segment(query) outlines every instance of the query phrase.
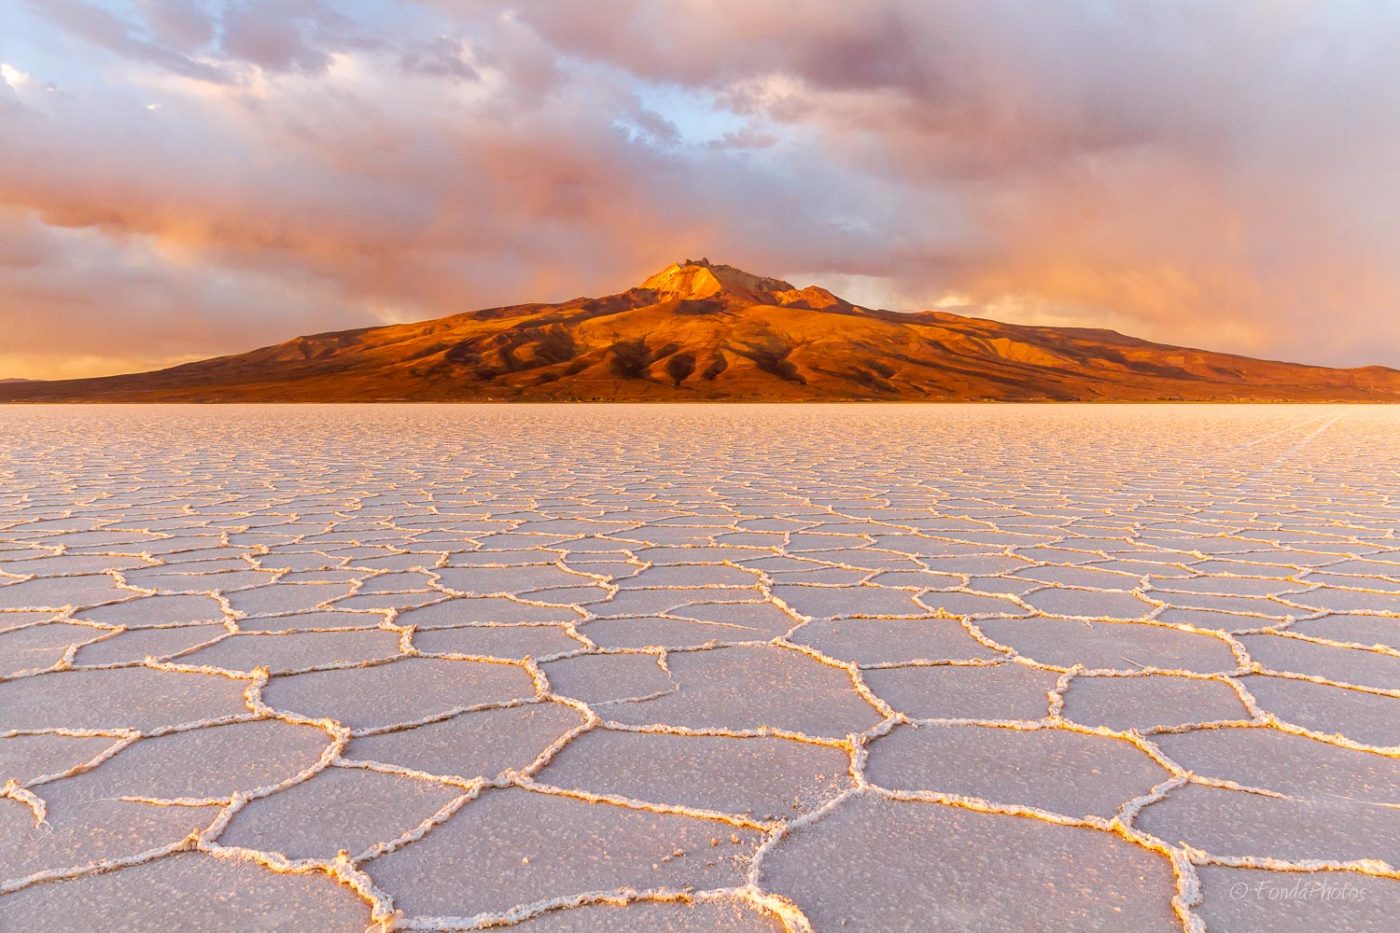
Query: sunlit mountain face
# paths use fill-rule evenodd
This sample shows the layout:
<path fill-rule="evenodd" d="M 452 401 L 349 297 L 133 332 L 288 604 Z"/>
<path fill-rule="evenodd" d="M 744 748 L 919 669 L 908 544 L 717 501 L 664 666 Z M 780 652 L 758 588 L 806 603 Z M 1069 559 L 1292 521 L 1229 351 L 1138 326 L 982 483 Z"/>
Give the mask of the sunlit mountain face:
<path fill-rule="evenodd" d="M 818 286 L 803 287 L 703 259 L 676 262 L 628 290 L 602 297 L 491 308 L 418 323 L 322 333 L 251 351 L 146 373 L 101 378 L 0 384 L 0 400 L 138 401 L 762 400 L 1400 400 L 1400 372 L 1386 368 L 1334 369 L 1282 363 L 1148 342 L 1107 330 L 1014 325 L 937 311 L 909 314 L 860 307 Z"/>

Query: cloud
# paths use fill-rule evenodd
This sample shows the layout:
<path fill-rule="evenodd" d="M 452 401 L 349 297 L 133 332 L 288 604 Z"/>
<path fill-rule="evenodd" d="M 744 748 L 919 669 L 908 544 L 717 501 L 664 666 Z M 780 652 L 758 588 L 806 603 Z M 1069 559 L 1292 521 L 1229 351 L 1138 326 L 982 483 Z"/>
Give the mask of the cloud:
<path fill-rule="evenodd" d="M 405 71 L 425 75 L 442 77 L 461 81 L 478 80 L 480 75 L 467 59 L 467 50 L 462 42 L 449 36 L 438 36 L 431 39 L 409 43 L 400 55 L 400 65 Z"/>
<path fill-rule="evenodd" d="M 363 28 L 348 15 L 319 0 L 241 0 L 228 5 L 223 14 L 221 36 L 221 50 L 226 56 L 266 71 L 320 73 L 328 69 L 336 52 L 379 48 L 386 41 Z"/>
<path fill-rule="evenodd" d="M 0 78 L 12 91 L 18 91 L 25 87 L 32 81 L 28 74 L 7 63 L 0 63 Z"/>
<path fill-rule="evenodd" d="M 106 8 L 86 0 L 44 0 L 32 3 L 33 8 L 58 28 L 86 41 L 134 61 L 144 62 L 186 77 L 202 80 L 220 82 L 229 79 L 223 70 L 206 62 L 196 60 L 158 41 L 141 36 L 139 27 Z"/>
<path fill-rule="evenodd" d="M 137 0 L 117 7 L 63 0 L 32 8 L 33 55 L 18 47 L 8 68 L 66 89 L 43 97 L 0 93 L 0 318 L 31 355 L 58 354 L 83 320 L 100 321 L 106 343 L 73 353 L 129 363 L 135 347 L 166 357 L 231 351 L 313 330 L 444 314 L 492 304 L 617 291 L 682 254 L 706 255 L 766 273 L 848 283 L 854 298 L 917 309 L 956 295 L 967 313 L 1114 328 L 1166 341 L 1336 364 L 1400 363 L 1400 65 L 1389 52 L 1400 39 L 1400 13 L 1378 5 L 1303 2 L 1133 4 L 875 1 L 866 3 L 712 0 L 543 0 L 514 4 L 459 0 L 379 8 L 312 0 L 225 3 Z M 37 53 L 56 34 L 107 54 L 63 69 Z"/>
<path fill-rule="evenodd" d="M 139 0 L 138 8 L 153 35 L 166 45 L 187 54 L 193 53 L 209 45 L 216 35 L 216 23 L 214 18 L 202 4 L 191 0 Z"/>
<path fill-rule="evenodd" d="M 186 265 L 163 258 L 153 240 L 142 237 L 112 238 L 93 228 L 62 228 L 45 224 L 29 212 L 0 208 L 0 288 L 5 337 L 0 352 L 0 372 L 31 378 L 58 378 L 100 372 L 138 371 L 207 356 L 212 345 L 254 346 L 290 312 L 315 331 L 340 325 L 342 307 L 315 282 L 230 274 L 200 265 Z"/>

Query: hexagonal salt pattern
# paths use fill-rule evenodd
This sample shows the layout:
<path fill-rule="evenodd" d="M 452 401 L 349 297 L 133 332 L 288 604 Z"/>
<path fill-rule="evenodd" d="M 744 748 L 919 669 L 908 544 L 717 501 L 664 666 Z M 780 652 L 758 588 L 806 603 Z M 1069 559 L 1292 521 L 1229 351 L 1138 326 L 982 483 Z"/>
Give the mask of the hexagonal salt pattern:
<path fill-rule="evenodd" d="M 1400 796 L 1400 414 L 1387 408 L 1201 406 L 723 406 L 42 407 L 0 409 L 0 927 L 22 929 L 725 929 L 1270 929 L 1379 928 L 1395 916 Z"/>

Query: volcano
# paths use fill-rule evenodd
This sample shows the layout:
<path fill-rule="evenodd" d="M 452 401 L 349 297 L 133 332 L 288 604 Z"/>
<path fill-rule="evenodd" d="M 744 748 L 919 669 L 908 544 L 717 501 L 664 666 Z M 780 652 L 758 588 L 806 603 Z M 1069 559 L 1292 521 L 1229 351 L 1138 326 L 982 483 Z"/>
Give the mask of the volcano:
<path fill-rule="evenodd" d="M 52 402 L 695 401 L 907 400 L 920 401 L 1400 401 L 1400 371 L 1381 367 L 1337 369 L 1269 361 L 1139 340 L 1110 330 L 1017 325 L 937 311 L 910 313 L 861 308 L 817 286 L 801 287 L 702 259 L 677 262 L 628 290 L 604 297 L 490 308 L 427 321 L 302 336 L 274 346 L 150 372 L 79 380 L 0 382 L 0 401 Z"/>

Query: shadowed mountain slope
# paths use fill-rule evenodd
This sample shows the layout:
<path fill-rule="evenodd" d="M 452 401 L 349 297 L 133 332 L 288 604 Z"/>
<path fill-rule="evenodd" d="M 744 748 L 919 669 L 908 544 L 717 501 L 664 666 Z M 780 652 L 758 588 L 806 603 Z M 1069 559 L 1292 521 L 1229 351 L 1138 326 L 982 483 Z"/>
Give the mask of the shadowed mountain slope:
<path fill-rule="evenodd" d="M 303 336 L 278 345 L 145 373 L 77 380 L 0 383 L 0 401 L 120 401 L 775 400 L 1189 400 L 1400 401 L 1400 371 L 1379 367 L 1337 369 L 1282 363 L 1147 342 L 1106 330 L 1021 326 L 939 312 L 903 313 L 859 308 L 818 287 L 801 288 L 703 259 L 671 266 L 623 293 L 600 298 L 486 309 L 429 321 Z"/>

